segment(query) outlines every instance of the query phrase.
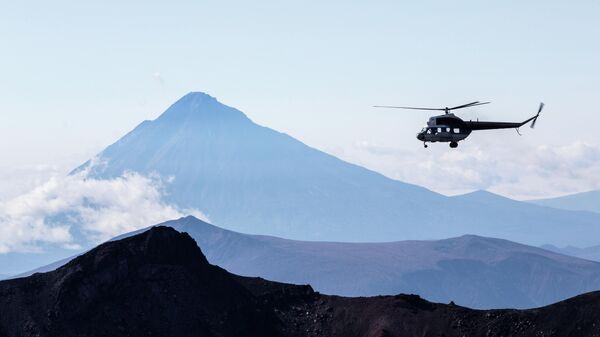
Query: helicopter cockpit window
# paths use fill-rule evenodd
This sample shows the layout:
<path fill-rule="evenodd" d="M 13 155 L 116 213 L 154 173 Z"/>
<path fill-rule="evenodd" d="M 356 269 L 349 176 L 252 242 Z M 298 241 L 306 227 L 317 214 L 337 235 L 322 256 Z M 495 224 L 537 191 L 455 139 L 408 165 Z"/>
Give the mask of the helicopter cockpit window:
<path fill-rule="evenodd" d="M 432 134 L 432 129 L 430 128 L 427 129 L 427 134 Z"/>
<path fill-rule="evenodd" d="M 442 128 L 437 128 L 437 132 L 439 133 L 442 132 Z"/>

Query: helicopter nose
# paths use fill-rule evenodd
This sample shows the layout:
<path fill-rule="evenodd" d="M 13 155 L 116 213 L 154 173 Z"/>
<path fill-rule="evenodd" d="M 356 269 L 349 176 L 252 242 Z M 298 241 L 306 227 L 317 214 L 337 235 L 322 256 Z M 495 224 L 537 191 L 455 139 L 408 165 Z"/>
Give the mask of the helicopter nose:
<path fill-rule="evenodd" d="M 424 139 L 424 134 L 422 133 L 418 133 L 416 137 L 418 140 L 423 141 Z"/>

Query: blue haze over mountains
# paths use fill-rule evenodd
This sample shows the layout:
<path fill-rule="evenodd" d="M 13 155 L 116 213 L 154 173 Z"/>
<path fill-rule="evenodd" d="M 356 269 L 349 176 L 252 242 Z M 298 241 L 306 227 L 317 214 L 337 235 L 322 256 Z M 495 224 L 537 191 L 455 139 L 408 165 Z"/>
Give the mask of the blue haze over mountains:
<path fill-rule="evenodd" d="M 446 303 L 453 301 L 458 304 L 474 308 L 531 308 L 553 303 L 579 294 L 600 289 L 600 263 L 555 253 L 542 249 L 499 239 L 470 235 L 440 240 L 416 240 L 376 243 L 317 242 L 288 240 L 270 236 L 244 234 L 223 229 L 189 216 L 160 224 L 189 234 L 197 243 L 210 262 L 238 275 L 257 276 L 270 280 L 298 284 L 310 284 L 315 290 L 328 294 L 352 296 L 394 295 L 401 293 L 415 293 L 431 301 Z M 69 262 L 71 257 L 20 275 L 29 277 L 32 273 L 51 271 Z M 116 240 L 135 235 L 148 229 L 142 229 L 113 238 Z"/>
<path fill-rule="evenodd" d="M 527 201 L 531 203 L 554 208 L 561 209 L 579 211 L 588 211 L 600 213 L 600 190 L 596 190 L 559 197 L 544 199 L 533 200 Z M 590 260 L 600 261 L 600 245 L 597 244 L 589 247 L 583 247 L 579 245 L 570 245 L 558 247 L 554 245 L 546 244 L 541 246 L 545 249 L 568 255 Z"/>
<path fill-rule="evenodd" d="M 555 198 L 531 200 L 529 202 L 540 205 L 561 209 L 571 210 L 588 211 L 596 212 L 600 213 L 600 190 L 586 192 L 569 195 Z"/>
<path fill-rule="evenodd" d="M 385 294 L 413 293 L 435 302 L 447 303 L 453 301 L 457 304 L 474 308 L 530 308 L 550 304 L 583 293 L 600 289 L 600 263 L 563 255 L 505 240 L 471 235 L 432 241 L 419 240 L 377 243 L 312 242 L 288 240 L 275 237 L 243 234 L 225 230 L 191 217 L 167 222 L 163 224 L 188 233 L 195 239 L 210 262 L 238 274 L 297 284 L 310 284 L 318 291 L 328 294 L 351 296 L 371 296 Z"/>
<path fill-rule="evenodd" d="M 533 245 L 545 244 L 587 246 L 600 244 L 600 213 L 562 210 L 517 201 L 481 191 L 458 197 L 447 197 L 421 187 L 394 180 L 312 148 L 285 134 L 255 124 L 240 111 L 222 104 L 205 93 L 190 93 L 179 100 L 154 121 L 146 121 L 98 155 L 102 165 L 91 166 L 90 176 L 98 178 L 112 178 L 129 171 L 175 178 L 166 187 L 166 200 L 184 209 L 198 209 L 207 215 L 214 224 L 225 228 L 248 233 L 264 234 L 294 239 L 360 242 L 417 239 L 439 239 L 469 234 L 497 237 Z M 90 161 L 79 168 L 89 166 Z"/>

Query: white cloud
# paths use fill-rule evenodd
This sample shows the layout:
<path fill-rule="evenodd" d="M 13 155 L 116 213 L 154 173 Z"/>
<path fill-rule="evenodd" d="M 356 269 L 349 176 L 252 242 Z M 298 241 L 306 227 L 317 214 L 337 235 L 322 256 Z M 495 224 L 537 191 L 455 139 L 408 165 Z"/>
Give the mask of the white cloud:
<path fill-rule="evenodd" d="M 445 144 L 434 144 L 427 150 L 421 148 L 410 151 L 364 141 L 355 144 L 353 153 L 344 155 L 348 160 L 361 163 L 394 179 L 416 184 L 447 194 L 457 194 L 479 189 L 485 189 L 519 199 L 539 198 L 581 192 L 600 188 L 600 147 L 589 143 L 577 142 L 556 147 L 551 147 L 546 145 L 530 146 L 515 142 L 509 143 L 502 143 L 483 141 L 476 144 L 467 142 L 463 143 L 455 150 L 449 150 Z"/>
<path fill-rule="evenodd" d="M 74 175 L 62 177 L 54 177 L 27 193 L 0 203 L 0 253 L 15 251 L 34 251 L 39 249 L 40 244 L 56 244 L 67 249 L 79 249 L 81 242 L 77 242 L 79 232 L 85 239 L 95 243 L 105 240 L 116 235 L 189 214 L 205 219 L 207 218 L 198 210 L 183 210 L 162 201 L 163 184 L 168 183 L 157 176 L 148 177 L 135 173 L 127 173 L 120 177 L 108 180 L 88 179 L 86 171 Z"/>

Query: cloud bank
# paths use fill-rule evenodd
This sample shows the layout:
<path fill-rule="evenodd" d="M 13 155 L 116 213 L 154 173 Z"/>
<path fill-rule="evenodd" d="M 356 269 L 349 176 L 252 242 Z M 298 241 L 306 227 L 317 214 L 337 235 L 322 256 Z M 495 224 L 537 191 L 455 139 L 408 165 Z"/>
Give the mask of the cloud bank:
<path fill-rule="evenodd" d="M 529 199 L 549 197 L 600 189 L 600 147 L 586 142 L 577 142 L 555 147 L 544 145 L 532 146 L 482 141 L 477 143 L 462 142 L 458 150 L 449 150 L 445 144 L 435 144 L 428 149 L 405 150 L 366 141 L 355 142 L 353 157 L 348 159 L 360 163 L 385 174 L 391 178 L 424 186 L 436 191 L 447 194 L 457 194 L 482 189 L 519 199 Z"/>
<path fill-rule="evenodd" d="M 89 179 L 86 171 L 74 175 L 62 177 L 54 177 L 29 192 L 0 203 L 0 253 L 38 251 L 43 244 L 55 244 L 67 249 L 80 249 L 81 240 L 94 243 L 98 243 L 116 235 L 168 220 L 191 214 L 199 218 L 208 219 L 198 210 L 183 210 L 162 201 L 164 185 L 169 183 L 157 176 L 144 176 L 137 173 L 126 173 L 120 177 L 108 180 Z"/>

